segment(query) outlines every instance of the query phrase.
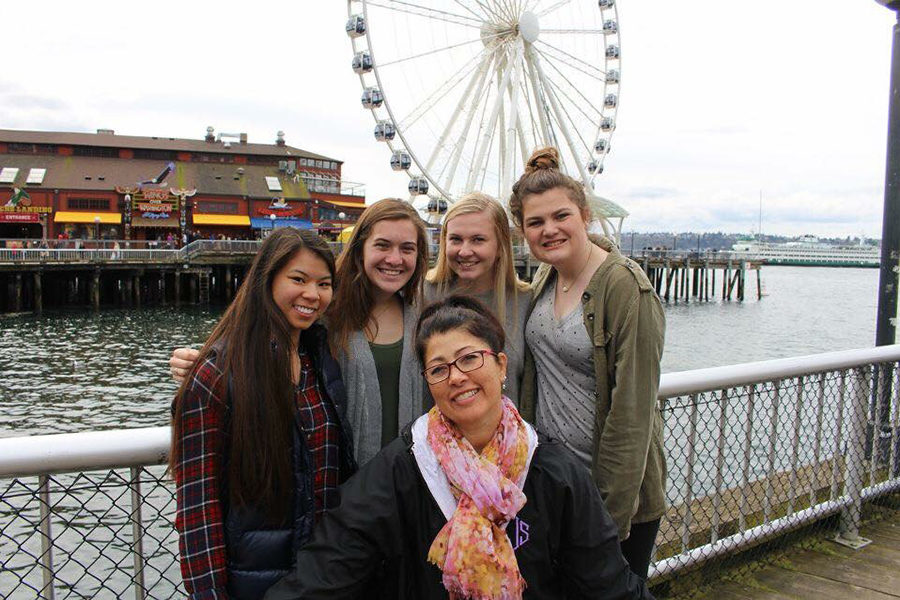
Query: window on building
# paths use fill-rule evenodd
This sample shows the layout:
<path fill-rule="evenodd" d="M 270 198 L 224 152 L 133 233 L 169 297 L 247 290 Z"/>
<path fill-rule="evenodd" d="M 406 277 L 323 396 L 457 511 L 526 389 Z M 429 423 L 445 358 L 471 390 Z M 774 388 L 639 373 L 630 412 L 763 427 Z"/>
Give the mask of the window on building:
<path fill-rule="evenodd" d="M 168 161 L 177 159 L 177 154 L 175 151 L 155 149 L 134 149 L 134 158 L 137 159 L 162 160 Z"/>
<path fill-rule="evenodd" d="M 9 167 L 5 167 L 0 170 L 0 183 L 5 183 L 9 184 L 14 182 L 19 170 L 18 168 Z"/>
<path fill-rule="evenodd" d="M 196 212 L 203 214 L 238 214 L 238 204 L 230 202 L 198 201 L 196 205 Z"/>
<path fill-rule="evenodd" d="M 68 208 L 71 210 L 97 210 L 108 211 L 110 208 L 110 202 L 108 199 L 98 198 L 69 198 L 67 204 Z"/>
<path fill-rule="evenodd" d="M 80 146 L 73 146 L 73 156 L 86 157 L 118 158 L 119 154 L 118 149 L 106 147 Z"/>
<path fill-rule="evenodd" d="M 19 143 L 12 142 L 7 145 L 7 149 L 9 153 L 24 154 L 57 154 L 58 148 L 55 144 L 41 144 Z"/>
<path fill-rule="evenodd" d="M 43 180 L 46 174 L 46 168 L 31 168 L 28 175 L 26 180 L 26 184 L 39 185 L 43 183 Z"/>
<path fill-rule="evenodd" d="M 265 178 L 267 186 L 269 191 L 278 192 L 282 191 L 282 187 L 278 178 L 273 176 L 266 176 Z"/>
<path fill-rule="evenodd" d="M 273 165 L 278 164 L 279 157 L 271 156 L 249 155 L 247 158 L 248 164 L 261 165 Z"/>

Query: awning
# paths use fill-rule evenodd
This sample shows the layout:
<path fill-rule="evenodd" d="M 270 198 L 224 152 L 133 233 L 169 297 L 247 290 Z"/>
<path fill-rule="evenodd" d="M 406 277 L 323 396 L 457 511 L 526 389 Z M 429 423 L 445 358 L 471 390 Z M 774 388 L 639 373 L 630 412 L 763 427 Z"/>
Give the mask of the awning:
<path fill-rule="evenodd" d="M 366 206 L 363 201 L 359 203 L 355 202 L 337 201 L 329 200 L 319 199 L 319 201 L 337 206 L 357 209 L 364 210 Z"/>
<path fill-rule="evenodd" d="M 232 215 L 210 214 L 199 214 L 195 213 L 193 216 L 193 225 L 215 225 L 238 226 L 250 226 L 250 217 L 245 215 Z"/>
<path fill-rule="evenodd" d="M 297 219 L 279 218 L 274 220 L 267 218 L 250 218 L 250 226 L 255 229 L 269 229 L 273 227 L 293 227 L 299 229 L 308 229 L 312 228 L 312 222 L 304 219 Z"/>
<path fill-rule="evenodd" d="M 104 224 L 121 224 L 121 213 L 101 213 L 83 212 L 57 211 L 54 216 L 54 222 L 63 223 L 94 223 L 98 222 Z"/>
<path fill-rule="evenodd" d="M 136 216 L 132 218 L 131 225 L 134 227 L 148 227 L 171 228 L 179 228 L 179 221 L 177 217 L 172 217 L 161 219 L 155 219 Z"/>

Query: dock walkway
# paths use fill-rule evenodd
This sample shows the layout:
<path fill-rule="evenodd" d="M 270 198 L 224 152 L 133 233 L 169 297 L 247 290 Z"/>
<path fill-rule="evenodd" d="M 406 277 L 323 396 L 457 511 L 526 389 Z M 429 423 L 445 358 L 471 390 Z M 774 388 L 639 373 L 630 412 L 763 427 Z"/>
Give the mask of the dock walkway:
<path fill-rule="evenodd" d="M 723 581 L 710 585 L 709 592 L 696 597 L 711 600 L 893 600 L 900 599 L 900 510 L 894 510 L 892 516 L 862 527 L 860 533 L 873 542 L 860 550 L 853 550 L 825 538 L 805 547 L 791 549 L 777 562 L 756 572 L 732 581 Z"/>

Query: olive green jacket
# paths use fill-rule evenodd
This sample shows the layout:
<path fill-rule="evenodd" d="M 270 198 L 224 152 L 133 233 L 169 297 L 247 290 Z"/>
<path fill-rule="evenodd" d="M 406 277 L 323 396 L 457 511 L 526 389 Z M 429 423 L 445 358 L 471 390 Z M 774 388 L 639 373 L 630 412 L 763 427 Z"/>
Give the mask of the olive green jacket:
<path fill-rule="evenodd" d="M 662 439 L 662 422 L 657 399 L 665 330 L 665 317 L 659 298 L 639 265 L 622 255 L 609 239 L 591 236 L 593 242 L 610 253 L 592 277 L 582 297 L 584 325 L 595 346 L 596 408 L 593 441 L 593 460 L 592 473 L 608 509 L 617 526 L 621 541 L 629 536 L 631 524 L 652 521 L 664 515 L 666 468 Z M 526 348 L 525 371 L 520 393 L 520 410 L 522 417 L 534 423 L 537 397 L 534 358 Z M 548 265 L 542 265 L 534 275 L 532 308 L 544 288 L 555 280 L 556 272 Z"/>

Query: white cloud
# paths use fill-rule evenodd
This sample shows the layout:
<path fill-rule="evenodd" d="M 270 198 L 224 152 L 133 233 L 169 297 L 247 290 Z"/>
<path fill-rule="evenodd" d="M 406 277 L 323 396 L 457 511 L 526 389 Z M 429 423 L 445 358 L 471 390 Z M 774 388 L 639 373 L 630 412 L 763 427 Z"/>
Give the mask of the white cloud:
<path fill-rule="evenodd" d="M 891 28 L 894 14 L 872 2 L 833 4 L 802 0 L 771 5 L 737 5 L 721 1 L 661 2 L 619 1 L 623 53 L 621 103 L 612 150 L 597 189 L 631 211 L 627 229 L 755 229 L 760 189 L 763 193 L 763 229 L 774 233 L 879 234 L 884 172 Z M 87 2 L 4 3 L 4 22 L 18 24 L 5 30 L 6 59 L 0 79 L 0 127 L 90 131 L 103 126 L 124 134 L 202 137 L 208 124 L 220 131 L 246 131 L 254 142 L 272 142 L 278 129 L 286 131 L 287 143 L 344 160 L 344 178 L 366 183 L 369 199 L 405 194 L 407 177 L 389 171 L 387 150 L 373 140 L 371 116 L 361 108 L 359 81 L 350 69 L 351 47 L 343 30 L 346 2 L 186 2 L 126 3 L 105 1 Z"/>

